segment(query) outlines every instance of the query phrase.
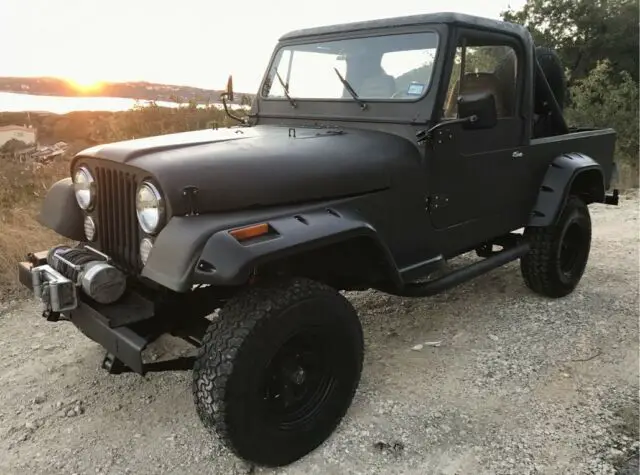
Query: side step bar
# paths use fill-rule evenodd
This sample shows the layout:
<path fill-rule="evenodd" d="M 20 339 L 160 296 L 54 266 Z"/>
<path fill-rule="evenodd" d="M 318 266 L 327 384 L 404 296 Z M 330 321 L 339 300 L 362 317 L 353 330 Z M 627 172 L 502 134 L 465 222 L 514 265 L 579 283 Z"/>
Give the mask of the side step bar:
<path fill-rule="evenodd" d="M 528 253 L 530 249 L 530 243 L 524 242 L 499 252 L 478 262 L 454 271 L 442 277 L 429 282 L 419 283 L 411 283 L 407 284 L 401 289 L 388 292 L 394 295 L 405 297 L 423 297 L 435 295 L 472 279 L 522 257 Z"/>

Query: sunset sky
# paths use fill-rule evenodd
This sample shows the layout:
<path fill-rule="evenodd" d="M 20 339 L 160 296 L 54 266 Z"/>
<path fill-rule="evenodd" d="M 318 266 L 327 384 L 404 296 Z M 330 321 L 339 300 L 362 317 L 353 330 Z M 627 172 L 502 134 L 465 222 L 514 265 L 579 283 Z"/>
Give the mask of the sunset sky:
<path fill-rule="evenodd" d="M 324 0 L 320 2 L 307 2 L 300 0 L 242 1 L 186 0 L 0 0 L 0 42 L 3 46 L 0 76 L 58 76 L 84 83 L 100 80 L 120 81 L 139 80 L 213 88 L 222 88 L 228 75 L 233 74 L 236 91 L 255 92 L 277 38 L 289 30 L 320 25 L 441 11 L 454 11 L 496 18 L 506 7 L 520 8 L 525 0 L 430 0 L 374 1 Z"/>

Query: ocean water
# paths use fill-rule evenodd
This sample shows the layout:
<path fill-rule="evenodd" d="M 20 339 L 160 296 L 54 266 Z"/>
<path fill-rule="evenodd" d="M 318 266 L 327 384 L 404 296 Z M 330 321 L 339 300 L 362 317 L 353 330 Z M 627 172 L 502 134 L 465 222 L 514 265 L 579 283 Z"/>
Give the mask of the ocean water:
<path fill-rule="evenodd" d="M 44 96 L 4 92 L 0 92 L 0 112 L 21 112 L 26 111 L 37 112 L 46 112 L 62 114 L 74 111 L 118 111 L 129 110 L 137 103 L 142 105 L 146 104 L 146 101 L 136 101 L 135 99 L 111 97 L 78 97 Z M 161 106 L 172 107 L 178 106 L 178 103 L 158 101 L 157 104 Z M 213 104 L 221 108 L 222 104 Z"/>

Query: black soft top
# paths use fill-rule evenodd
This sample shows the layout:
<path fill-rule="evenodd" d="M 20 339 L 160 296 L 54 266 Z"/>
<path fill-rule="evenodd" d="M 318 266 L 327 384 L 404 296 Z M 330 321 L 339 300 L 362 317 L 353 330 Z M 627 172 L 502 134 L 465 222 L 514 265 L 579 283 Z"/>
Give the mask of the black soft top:
<path fill-rule="evenodd" d="M 390 28 L 432 23 L 456 24 L 460 26 L 470 26 L 476 28 L 483 28 L 500 31 L 513 35 L 518 35 L 526 44 L 530 37 L 527 29 L 521 25 L 487 18 L 452 12 L 442 12 L 380 19 L 324 26 L 291 31 L 281 36 L 280 41 L 306 37 L 372 29 Z"/>

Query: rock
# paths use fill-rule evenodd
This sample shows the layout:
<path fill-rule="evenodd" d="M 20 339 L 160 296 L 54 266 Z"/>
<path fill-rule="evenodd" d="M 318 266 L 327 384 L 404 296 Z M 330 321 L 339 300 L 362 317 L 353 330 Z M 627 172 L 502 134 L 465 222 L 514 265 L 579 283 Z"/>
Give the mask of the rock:
<path fill-rule="evenodd" d="M 423 345 L 421 344 L 419 344 L 412 347 L 413 352 L 414 351 L 419 351 L 423 349 Z"/>
<path fill-rule="evenodd" d="M 28 421 L 25 424 L 25 428 L 29 430 L 32 430 L 36 429 L 37 425 L 34 422 Z"/>
<path fill-rule="evenodd" d="M 439 341 L 429 341 L 424 343 L 424 346 L 437 347 L 441 346 L 442 342 L 441 340 Z"/>
<path fill-rule="evenodd" d="M 75 417 L 77 415 L 74 409 L 70 409 L 66 412 L 66 416 L 69 417 Z"/>
<path fill-rule="evenodd" d="M 41 395 L 37 395 L 33 400 L 33 403 L 36 404 L 43 404 L 46 400 L 45 396 Z"/>
<path fill-rule="evenodd" d="M 496 341 L 500 340 L 499 339 L 499 337 L 495 335 L 491 334 L 488 335 L 488 336 L 491 340 Z"/>

